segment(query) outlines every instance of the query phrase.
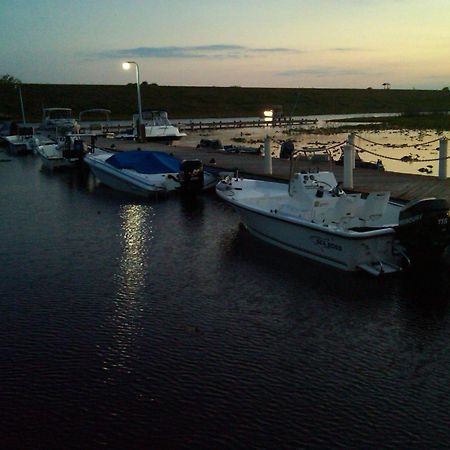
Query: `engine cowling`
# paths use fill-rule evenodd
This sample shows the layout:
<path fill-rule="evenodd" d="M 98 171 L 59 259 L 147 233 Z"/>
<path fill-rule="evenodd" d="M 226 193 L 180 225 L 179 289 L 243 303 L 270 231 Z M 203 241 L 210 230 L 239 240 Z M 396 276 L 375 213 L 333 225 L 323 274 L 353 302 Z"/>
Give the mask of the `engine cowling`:
<path fill-rule="evenodd" d="M 182 161 L 179 171 L 180 188 L 185 191 L 190 192 L 198 192 L 203 189 L 204 179 L 204 170 L 202 162 L 197 159 L 192 160 L 186 160 Z"/>
<path fill-rule="evenodd" d="M 439 259 L 443 251 L 450 243 L 450 219 L 449 204 L 446 199 L 428 198 L 411 202 L 405 205 L 401 210 L 399 214 L 399 224 L 397 228 L 397 236 L 413 262 L 435 260 Z"/>

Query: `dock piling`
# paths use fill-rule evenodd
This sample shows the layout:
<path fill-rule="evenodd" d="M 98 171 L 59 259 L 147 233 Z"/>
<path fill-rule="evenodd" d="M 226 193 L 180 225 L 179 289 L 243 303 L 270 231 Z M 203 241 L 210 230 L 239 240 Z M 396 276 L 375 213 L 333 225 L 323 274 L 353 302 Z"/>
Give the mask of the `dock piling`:
<path fill-rule="evenodd" d="M 448 153 L 448 142 L 447 138 L 444 137 L 440 139 L 439 152 L 439 176 L 438 174 L 439 179 L 443 179 L 443 180 L 447 179 L 447 171 L 448 161 L 447 157 Z"/>
<path fill-rule="evenodd" d="M 354 185 L 353 184 L 353 170 L 355 162 L 355 155 L 354 138 L 354 134 L 349 134 L 347 142 L 344 147 L 344 189 L 353 189 Z"/>
<path fill-rule="evenodd" d="M 265 137 L 264 144 L 264 170 L 265 174 L 272 175 L 272 160 L 271 149 L 270 138 L 268 135 Z"/>

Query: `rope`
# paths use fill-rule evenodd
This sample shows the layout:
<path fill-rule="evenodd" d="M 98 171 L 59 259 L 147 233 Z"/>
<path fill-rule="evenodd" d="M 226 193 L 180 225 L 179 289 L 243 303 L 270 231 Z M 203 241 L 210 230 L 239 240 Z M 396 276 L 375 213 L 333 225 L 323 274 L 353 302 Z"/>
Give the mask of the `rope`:
<path fill-rule="evenodd" d="M 383 155 L 367 150 L 356 145 L 353 146 L 359 151 L 368 153 L 374 156 L 376 156 L 380 158 L 398 161 L 402 161 L 403 162 L 402 158 L 399 158 L 391 157 Z M 442 160 L 450 159 L 450 155 L 446 157 L 442 158 L 422 159 L 414 159 L 410 161 L 412 162 L 430 162 Z"/>
<path fill-rule="evenodd" d="M 355 137 L 357 137 L 362 140 L 375 145 L 392 148 L 407 148 L 412 147 L 416 148 L 420 146 L 423 146 L 431 144 L 439 141 L 441 139 L 439 138 L 426 142 L 418 144 L 401 144 L 397 145 L 391 144 L 387 144 L 379 143 L 363 137 L 359 135 L 355 135 Z"/>

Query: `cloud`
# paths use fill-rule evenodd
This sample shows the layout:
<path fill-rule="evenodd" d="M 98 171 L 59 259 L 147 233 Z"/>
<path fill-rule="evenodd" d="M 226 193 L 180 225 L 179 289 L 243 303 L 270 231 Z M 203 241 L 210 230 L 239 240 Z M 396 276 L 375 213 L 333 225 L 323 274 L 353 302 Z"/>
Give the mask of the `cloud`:
<path fill-rule="evenodd" d="M 358 48 L 346 47 L 336 47 L 334 48 L 328 48 L 327 51 L 336 52 L 353 52 L 362 51 L 362 49 Z M 368 50 L 363 50 L 365 51 L 367 51 Z"/>
<path fill-rule="evenodd" d="M 383 73 L 366 70 L 350 68 L 328 67 L 309 67 L 311 68 L 297 69 L 293 69 L 280 72 L 275 74 L 276 76 L 285 77 L 311 76 L 318 77 L 341 76 L 372 76 L 374 75 L 379 76 L 383 75 Z"/>
<path fill-rule="evenodd" d="M 217 44 L 212 45 L 192 46 L 178 47 L 180 46 L 154 47 L 140 47 L 124 49 L 114 49 L 99 53 L 95 56 L 107 59 L 111 59 L 132 58 L 136 57 L 141 58 L 220 58 L 218 59 L 247 57 L 257 54 L 268 53 L 297 53 L 299 50 L 284 48 L 253 48 L 239 45 Z"/>

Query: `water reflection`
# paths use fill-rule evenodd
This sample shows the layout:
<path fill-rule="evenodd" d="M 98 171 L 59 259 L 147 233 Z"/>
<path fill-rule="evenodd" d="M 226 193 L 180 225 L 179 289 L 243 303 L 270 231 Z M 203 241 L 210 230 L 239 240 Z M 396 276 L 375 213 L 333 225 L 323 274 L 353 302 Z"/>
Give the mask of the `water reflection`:
<path fill-rule="evenodd" d="M 118 273 L 116 277 L 117 288 L 112 319 L 113 324 L 115 345 L 110 347 L 104 361 L 104 370 L 110 370 L 114 368 L 128 372 L 132 370 L 129 362 L 133 361 L 136 341 L 142 333 L 142 315 L 144 308 L 144 292 L 146 284 L 146 270 L 148 253 L 153 239 L 152 218 L 154 213 L 150 206 L 143 204 L 128 204 L 122 206 L 120 211 L 121 229 L 121 235 L 120 239 L 122 248 Z"/>
<path fill-rule="evenodd" d="M 122 234 L 121 238 L 122 244 L 122 256 L 120 266 L 120 273 L 119 277 L 121 281 L 120 286 L 119 294 L 128 298 L 135 298 L 141 291 L 144 285 L 145 269 L 145 262 L 148 250 L 148 246 L 153 237 L 153 232 L 150 217 L 152 210 L 150 206 L 137 204 L 135 205 L 124 205 L 120 214 L 122 229 Z"/>

